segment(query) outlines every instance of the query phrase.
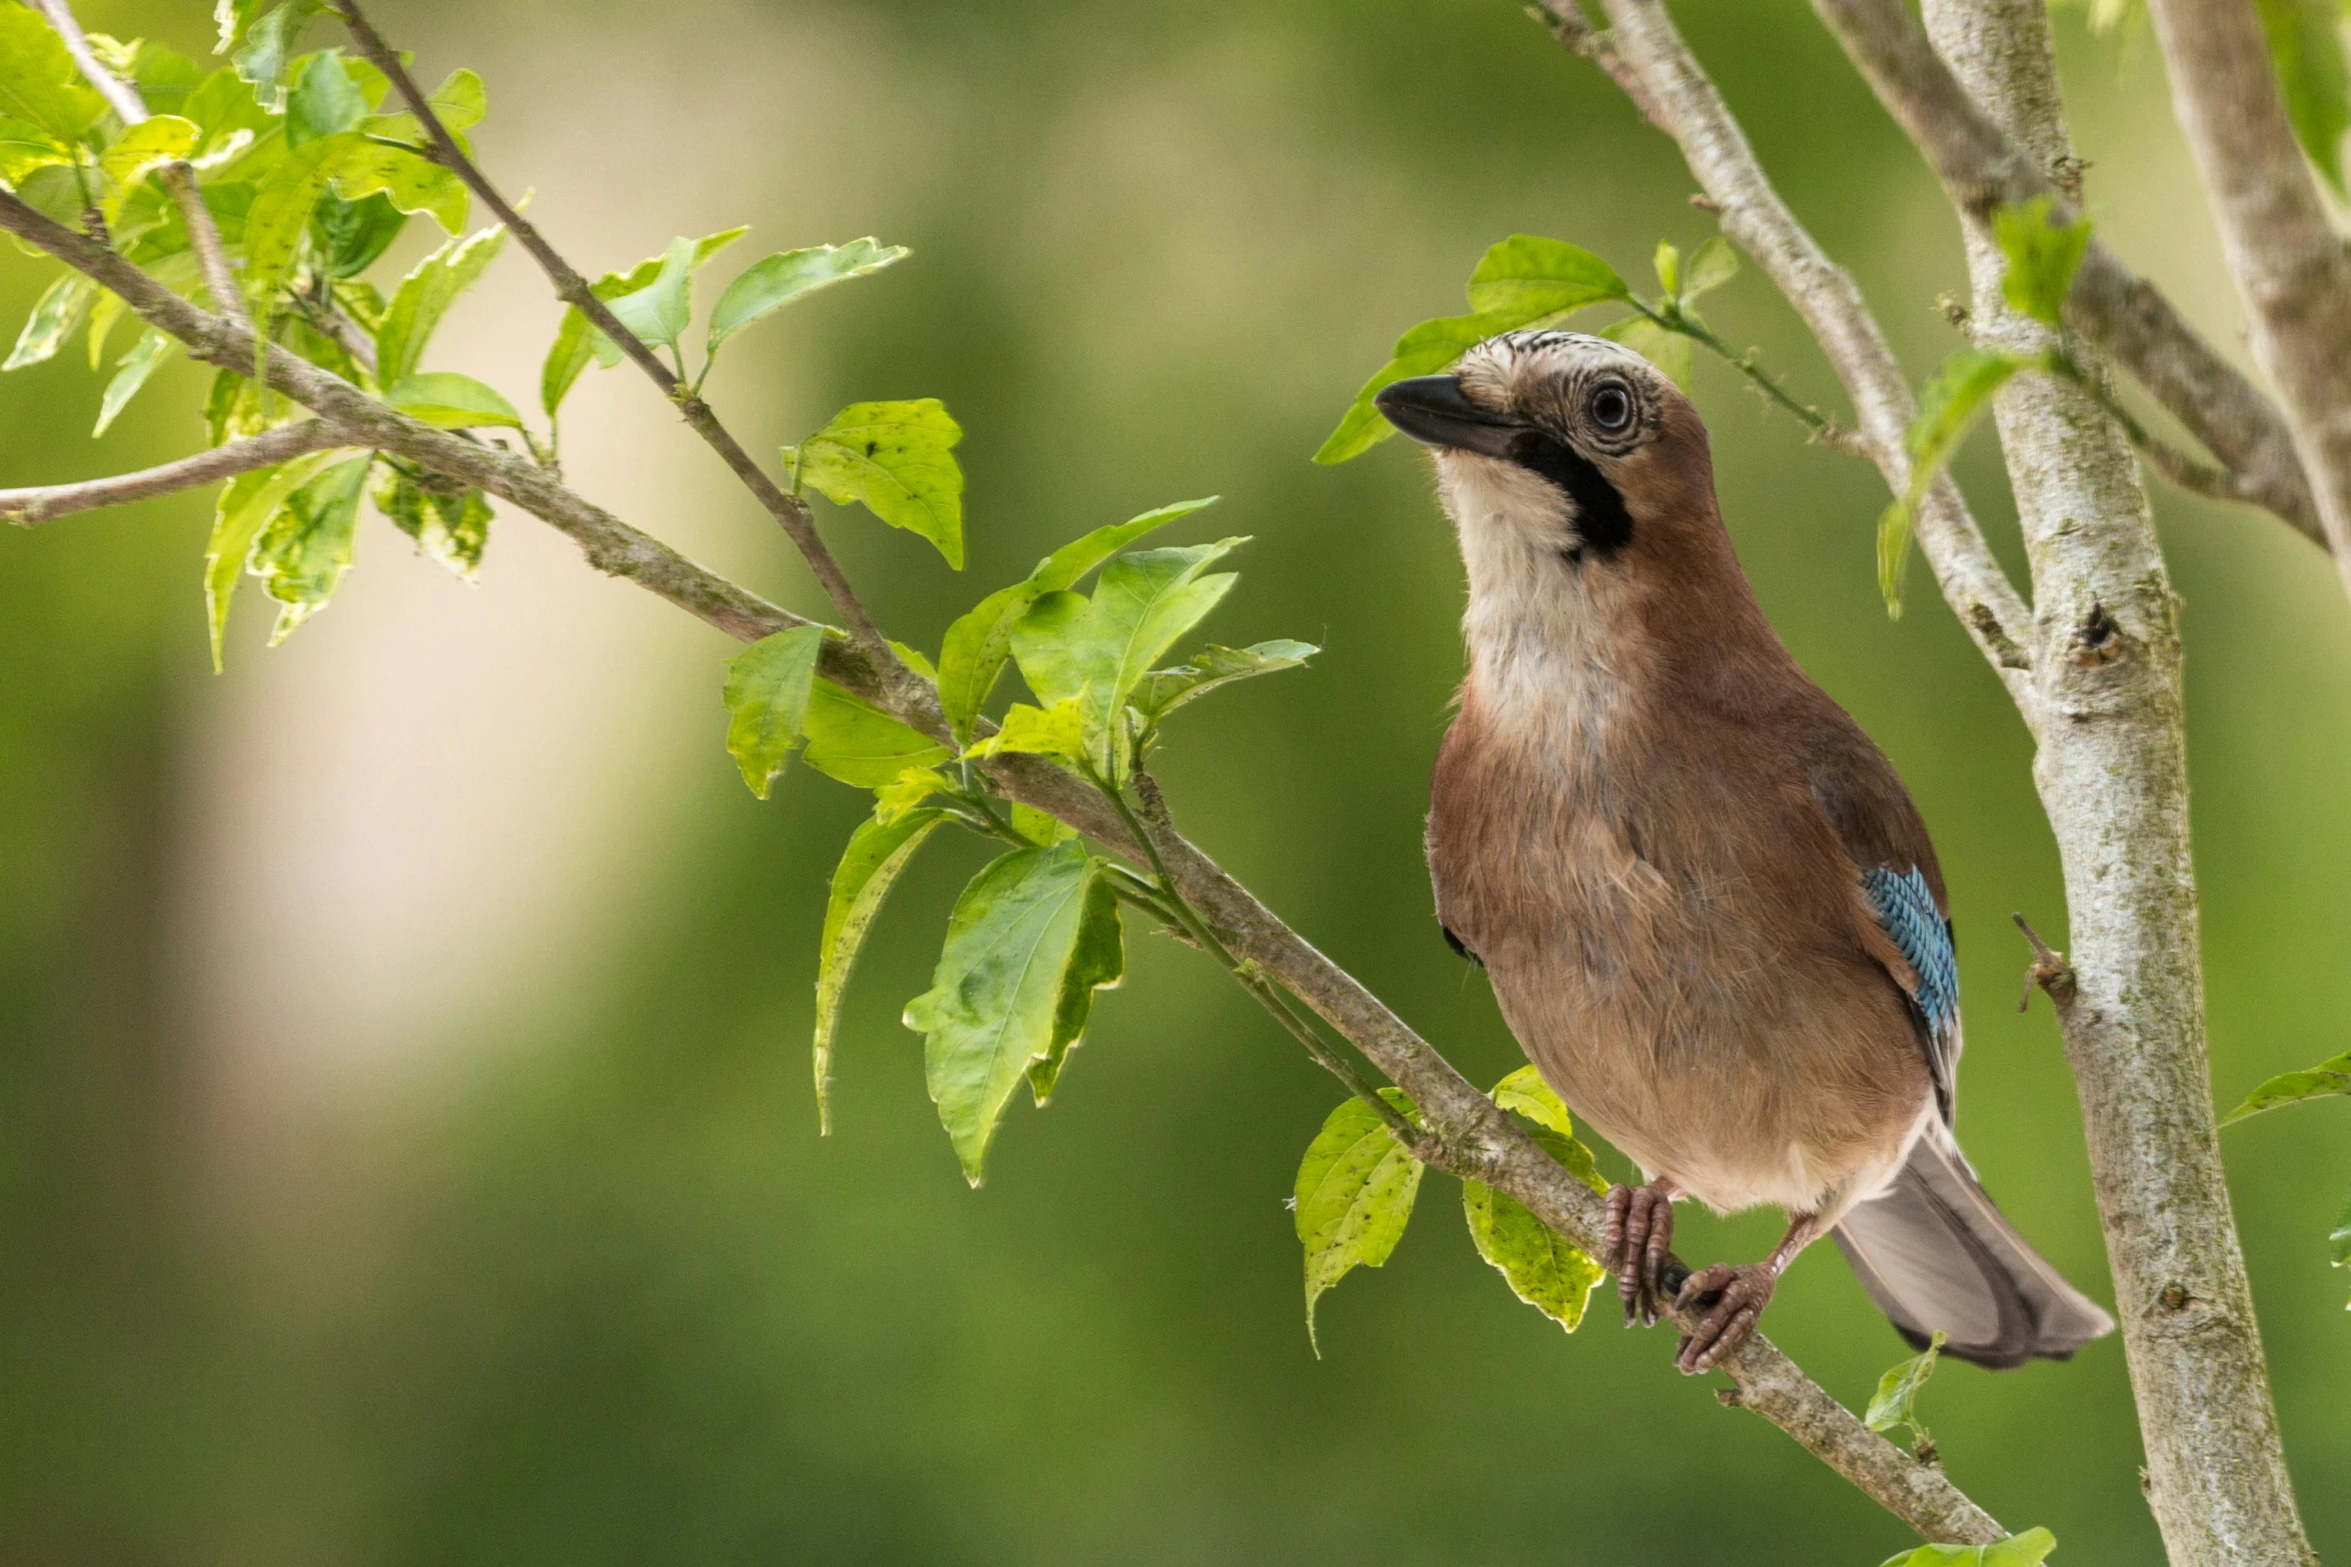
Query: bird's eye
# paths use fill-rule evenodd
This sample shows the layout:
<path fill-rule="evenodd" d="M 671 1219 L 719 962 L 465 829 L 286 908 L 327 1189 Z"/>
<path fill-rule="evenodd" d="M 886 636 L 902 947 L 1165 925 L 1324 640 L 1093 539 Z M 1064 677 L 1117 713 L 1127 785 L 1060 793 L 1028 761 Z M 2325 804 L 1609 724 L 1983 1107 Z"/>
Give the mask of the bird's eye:
<path fill-rule="evenodd" d="M 1587 411 L 1595 426 L 1603 432 L 1611 434 L 1621 433 L 1629 427 L 1633 418 L 1633 403 L 1628 388 L 1612 380 L 1596 388 L 1588 400 Z"/>

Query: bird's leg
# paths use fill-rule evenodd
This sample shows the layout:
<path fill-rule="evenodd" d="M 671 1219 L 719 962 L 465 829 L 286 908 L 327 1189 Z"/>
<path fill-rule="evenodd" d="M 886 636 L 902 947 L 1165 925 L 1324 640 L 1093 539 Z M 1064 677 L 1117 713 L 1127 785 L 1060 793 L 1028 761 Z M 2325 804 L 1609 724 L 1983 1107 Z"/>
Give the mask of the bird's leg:
<path fill-rule="evenodd" d="M 1815 1214 L 1794 1215 L 1781 1241 L 1764 1263 L 1741 1265 L 1716 1264 L 1689 1276 L 1681 1285 L 1675 1304 L 1686 1309 L 1703 1309 L 1706 1313 L 1681 1341 L 1674 1363 L 1686 1376 L 1707 1372 L 1737 1351 L 1754 1330 L 1761 1312 L 1774 1295 L 1777 1279 L 1794 1257 L 1819 1234 L 1821 1228 Z"/>
<path fill-rule="evenodd" d="M 1671 1249 L 1673 1225 L 1672 1201 L 1683 1194 L 1671 1180 L 1661 1177 L 1639 1188 L 1616 1184 L 1605 1196 L 1604 1266 L 1616 1273 L 1627 1325 L 1652 1325 L 1657 1319 L 1663 1290 L 1659 1273 Z"/>

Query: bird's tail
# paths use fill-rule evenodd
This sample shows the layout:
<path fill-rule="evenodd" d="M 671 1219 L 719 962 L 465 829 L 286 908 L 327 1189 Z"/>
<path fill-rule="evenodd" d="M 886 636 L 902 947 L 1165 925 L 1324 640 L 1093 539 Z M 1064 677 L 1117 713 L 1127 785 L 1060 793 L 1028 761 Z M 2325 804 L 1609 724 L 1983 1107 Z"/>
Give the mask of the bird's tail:
<path fill-rule="evenodd" d="M 1949 1336 L 1943 1353 L 1995 1369 L 2013 1368 L 2034 1357 L 2065 1359 L 2082 1344 L 2112 1331 L 2114 1320 L 2037 1255 L 1993 1204 L 1956 1148 L 1931 1131 L 1917 1141 L 1901 1173 L 1886 1193 L 1854 1206 L 1832 1233 L 1867 1292 L 1905 1339 L 1923 1350 L 1936 1330 Z"/>

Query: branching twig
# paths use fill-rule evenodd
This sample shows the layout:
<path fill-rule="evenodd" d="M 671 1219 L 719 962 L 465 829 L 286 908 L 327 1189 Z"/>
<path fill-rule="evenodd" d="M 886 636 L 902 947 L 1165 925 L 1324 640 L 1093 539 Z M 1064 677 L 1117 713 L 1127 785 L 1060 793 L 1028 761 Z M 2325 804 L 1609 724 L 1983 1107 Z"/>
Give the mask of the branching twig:
<path fill-rule="evenodd" d="M 326 421 L 313 419 L 231 442 L 184 459 L 132 473 L 52 486 L 0 490 L 0 517 L 26 528 L 57 517 L 173 494 L 283 462 L 303 454 L 349 444 L 344 431 Z"/>
<path fill-rule="evenodd" d="M 920 701 L 929 688 L 902 667 L 817 530 L 806 503 L 781 489 L 728 431 L 708 404 L 644 342 L 622 325 L 588 283 L 504 197 L 458 145 L 401 59 L 385 42 L 356 3 L 346 0 L 338 9 L 362 54 L 389 78 L 427 134 L 435 160 L 458 175 L 530 253 L 550 279 L 559 298 L 578 310 L 656 383 L 705 442 L 715 450 L 792 539 L 850 633 L 877 670 L 900 696 Z"/>
<path fill-rule="evenodd" d="M 1383 1003 L 1284 923 L 1179 833 L 1154 832 L 1166 878 L 1229 951 L 1299 998 L 1415 1101 L 1439 1136 L 1421 1141 L 1447 1171 L 1505 1191 L 1577 1245 L 1598 1253 L 1602 1217 L 1597 1199 Z M 506 499 L 572 536 L 596 568 L 629 579 L 747 642 L 806 621 L 707 571 L 568 490 L 551 473 L 508 452 L 462 440 L 402 416 L 331 374 L 273 345 L 258 362 L 271 386 L 317 413 L 353 445 L 389 451 Z M 1989 1543 L 2005 1531 L 1941 1472 L 1922 1465 L 1864 1425 L 1760 1334 L 1724 1370 L 1738 1383 L 1738 1403 L 1764 1416 L 1921 1534 L 1936 1540 Z M 255 364 L 259 348 L 250 329 L 198 310 L 115 254 L 0 191 L 0 226 L 119 293 L 141 318 L 183 342 L 199 358 L 233 368 Z M 1103 797 L 1082 779 L 1038 757 L 1015 754 L 987 759 L 982 768 L 1006 795 L 1055 817 L 1139 865 L 1149 854 Z M 908 703 L 880 678 L 858 649 L 827 639 L 820 666 L 828 678 L 928 735 L 950 739 L 935 702 Z"/>
<path fill-rule="evenodd" d="M 2220 461 L 2231 477 L 2218 496 L 2262 506 L 2323 547 L 2327 538 L 2290 430 L 2276 407 L 2183 319 L 2165 297 L 2094 236 L 2065 307 L 2069 323 L 2104 350 Z M 2050 198 L 2055 222 L 2074 221 L 2080 192 L 2063 188 L 2017 149 L 1959 84 L 1901 0 L 1815 0 L 1815 8 L 1893 117 L 1935 170 L 1953 204 L 1980 222 L 1994 207 Z"/>

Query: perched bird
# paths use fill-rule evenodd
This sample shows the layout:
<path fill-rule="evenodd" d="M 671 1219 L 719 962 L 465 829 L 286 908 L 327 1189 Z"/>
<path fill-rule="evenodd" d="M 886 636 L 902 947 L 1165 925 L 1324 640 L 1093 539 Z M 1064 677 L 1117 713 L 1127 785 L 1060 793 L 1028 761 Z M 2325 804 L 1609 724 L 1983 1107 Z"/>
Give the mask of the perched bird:
<path fill-rule="evenodd" d="M 1608 1193 L 1607 1256 L 1630 1321 L 1652 1322 L 1664 1297 L 1704 1313 L 1676 1353 L 1683 1372 L 1709 1370 L 1747 1339 L 1788 1263 L 1813 1239 L 1832 1233 L 1872 1299 L 1914 1345 L 1947 1333 L 1946 1353 L 1998 1368 L 2070 1353 L 2114 1323 L 2032 1251 L 1983 1192 L 1953 1137 L 1954 1078 L 1961 1047 L 1956 964 L 1941 874 L 1922 819 L 1890 764 L 1854 721 L 1806 676 L 1769 625 L 1737 561 L 1715 498 L 1707 433 L 1693 405 L 1643 358 L 1609 340 L 1565 331 L 1517 331 L 1478 344 L 1448 373 L 1398 381 L 1377 394 L 1380 412 L 1434 454 L 1438 488 L 1466 561 L 1468 676 L 1436 766 L 1427 844 L 1441 926 L 1457 950 L 1485 966 L 1507 1022 L 1546 1079 L 1582 1118 L 1641 1167 L 1647 1184 Z M 1786 1234 L 1765 1262 L 1666 1277 L 1675 1200 L 1687 1196 L 1723 1213 L 1773 1202 L 1790 1215 Z"/>

